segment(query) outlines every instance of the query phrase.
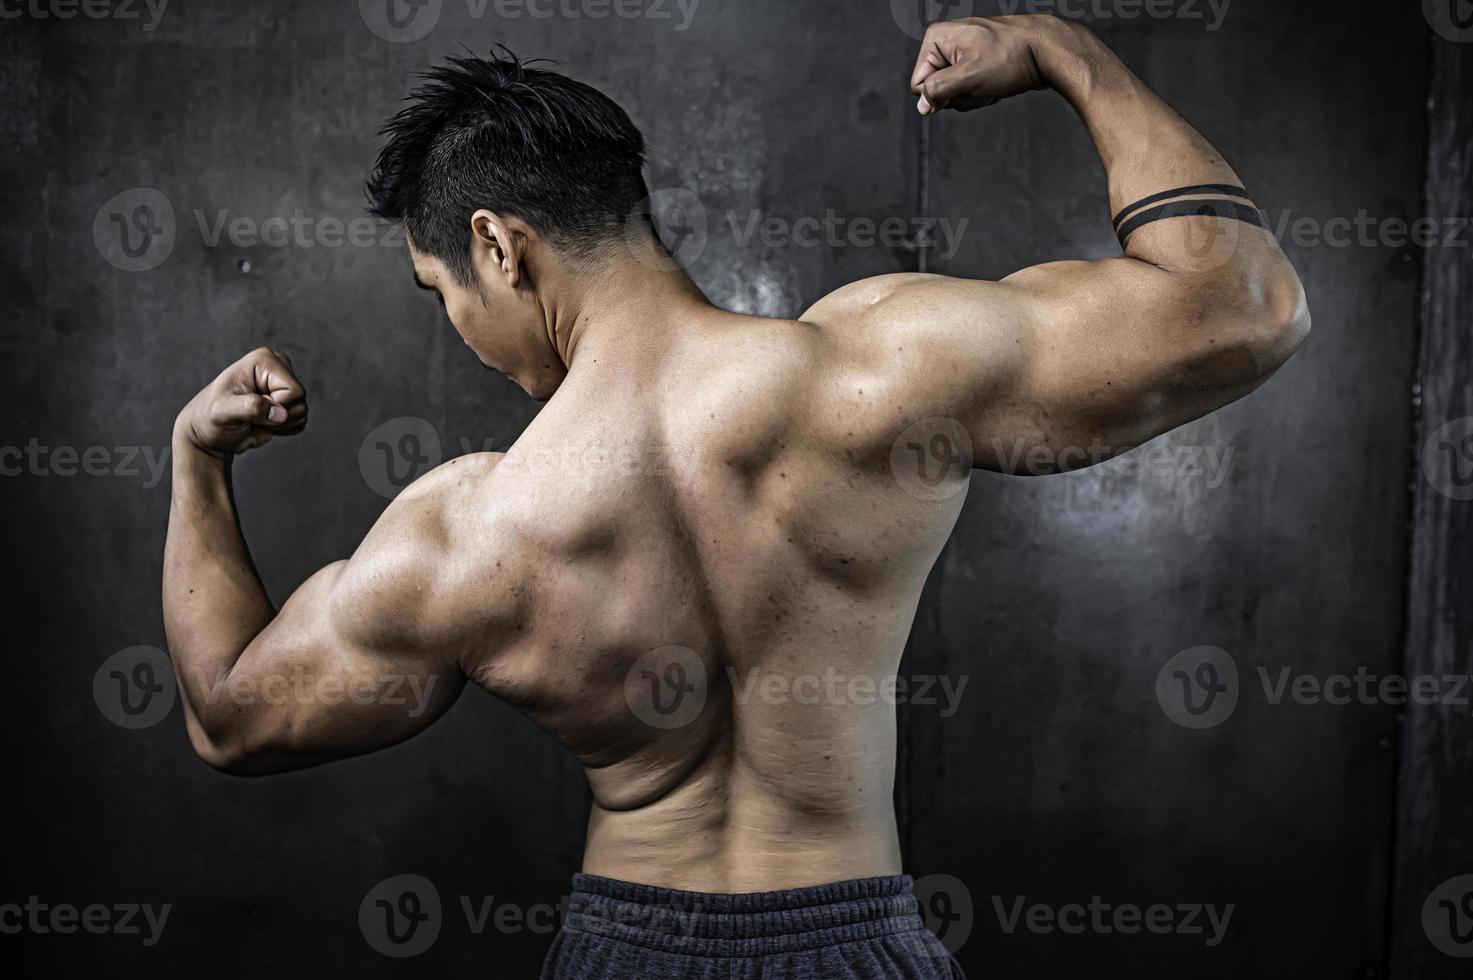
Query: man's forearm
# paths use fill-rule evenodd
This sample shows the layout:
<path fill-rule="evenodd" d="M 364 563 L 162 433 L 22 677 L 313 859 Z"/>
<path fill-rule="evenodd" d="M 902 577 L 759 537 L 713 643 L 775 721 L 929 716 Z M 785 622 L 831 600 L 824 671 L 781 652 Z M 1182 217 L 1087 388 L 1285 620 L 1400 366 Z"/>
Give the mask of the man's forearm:
<path fill-rule="evenodd" d="M 257 576 L 239 527 L 230 488 L 229 461 L 201 450 L 176 430 L 173 441 L 173 492 L 164 561 L 163 592 L 165 623 L 169 646 L 182 685 L 187 715 L 194 718 L 211 703 L 212 694 L 252 639 L 271 622 L 275 612 Z"/>
<path fill-rule="evenodd" d="M 1180 188 L 1208 185 L 1242 186 L 1240 178 L 1207 140 L 1144 84 L 1086 27 L 1061 21 L 1050 26 L 1035 50 L 1041 74 L 1076 110 L 1091 135 L 1107 172 L 1111 215 L 1152 196 Z M 1131 235 L 1125 245 L 1127 255 L 1170 268 L 1182 266 L 1186 236 Z M 1240 237 L 1253 244 L 1234 256 L 1252 264 L 1265 257 L 1282 261 L 1275 243 L 1259 235 L 1222 237 L 1235 245 Z M 1241 195 L 1210 191 L 1191 194 L 1186 197 L 1246 203 Z"/>
<path fill-rule="evenodd" d="M 1075 108 L 1089 131 L 1108 174 L 1112 212 L 1159 191 L 1187 185 L 1217 183 L 1238 184 L 1238 175 L 1200 134 L 1138 78 L 1087 28 L 1062 22 L 1049 36 L 1051 40 L 1039 46 L 1040 68 L 1047 82 Z"/>

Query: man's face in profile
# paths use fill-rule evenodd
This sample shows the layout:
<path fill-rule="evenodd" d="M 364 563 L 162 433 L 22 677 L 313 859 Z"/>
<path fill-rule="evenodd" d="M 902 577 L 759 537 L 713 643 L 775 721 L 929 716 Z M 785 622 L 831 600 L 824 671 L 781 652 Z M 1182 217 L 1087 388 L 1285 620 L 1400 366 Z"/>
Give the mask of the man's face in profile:
<path fill-rule="evenodd" d="M 416 285 L 436 294 L 454 329 L 483 365 L 504 374 L 536 400 L 545 401 L 551 397 L 567 373 L 562 361 L 547 339 L 546 328 L 524 273 L 518 286 L 513 286 L 492 254 L 473 251 L 472 282 L 458 283 L 443 260 L 416 249 L 411 241 L 410 251 Z"/>

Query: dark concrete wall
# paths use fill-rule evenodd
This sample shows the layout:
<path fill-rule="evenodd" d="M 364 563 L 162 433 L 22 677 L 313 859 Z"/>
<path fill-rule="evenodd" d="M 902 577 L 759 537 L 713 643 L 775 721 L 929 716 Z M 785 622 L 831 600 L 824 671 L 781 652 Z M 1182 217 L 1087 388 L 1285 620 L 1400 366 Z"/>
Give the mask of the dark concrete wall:
<path fill-rule="evenodd" d="M 405 416 L 427 420 L 444 455 L 510 443 L 536 410 L 508 383 L 480 370 L 409 278 L 400 242 L 333 246 L 331 220 L 356 218 L 379 127 L 420 67 L 459 48 L 505 43 L 524 56 L 549 56 L 621 101 L 650 138 L 650 183 L 685 208 L 664 221 L 696 232 L 689 268 L 721 305 L 789 317 L 834 286 L 875 273 L 920 269 L 992 277 L 1041 260 L 1113 254 L 1100 167 L 1068 107 L 1042 93 L 978 114 L 920 125 L 905 86 L 916 43 L 905 31 L 916 4 L 710 0 L 635 5 L 642 17 L 533 17 L 524 7 L 442 0 L 421 12 L 422 39 L 383 39 L 382 2 L 171 2 L 159 19 L 22 17 L 0 21 L 0 137 L 7 147 L 0 257 L 6 446 L 105 447 L 107 476 L 69 475 L 54 455 L 0 481 L 12 546 L 4 553 L 14 706 L 5 714 L 16 819 L 1 901 L 173 903 L 162 941 L 149 949 L 125 936 L 0 936 L 47 962 L 183 977 L 208 962 L 213 975 L 533 975 L 549 937 L 535 928 L 472 929 L 461 905 L 556 903 L 578 862 L 587 797 L 575 767 L 527 721 L 474 692 L 426 735 L 385 753 L 287 777 L 246 781 L 216 775 L 192 758 L 177 715 L 133 731 L 110 722 L 91 694 L 98 668 L 120 649 L 163 643 L 157 584 L 168 488 L 150 475 L 178 407 L 223 365 L 260 342 L 286 348 L 313 393 L 311 434 L 245 460 L 236 482 L 246 532 L 274 597 L 354 546 L 384 505 L 383 472 L 359 463 L 372 429 Z M 1285 371 L 1253 398 L 1162 440 L 1155 461 L 1032 481 L 981 475 L 923 601 L 905 671 L 968 684 L 957 705 L 904 705 L 900 806 L 909 863 L 934 911 L 962 916 L 946 927 L 973 976 L 1373 976 L 1386 969 L 1388 924 L 1421 914 L 1392 907 L 1396 708 L 1269 703 L 1256 671 L 1396 673 L 1402 659 L 1420 252 L 1388 245 L 1295 244 L 1285 241 L 1307 284 L 1317 334 Z M 1219 145 L 1275 221 L 1423 215 L 1427 21 L 1413 6 L 1236 0 L 1216 28 L 1185 16 L 1094 21 L 1127 61 Z M 1197 935 L 1006 932 L 996 905 L 1088 903 L 1096 894 L 1108 903 L 1234 905 L 1222 943 Z M 379 880 L 407 872 L 433 880 L 446 909 L 439 941 L 414 961 L 381 957 L 358 931 L 358 904 Z M 750 217 L 826 218 L 936 218 L 967 225 L 957 245 L 854 240 L 832 248 L 743 236 Z M 1221 648 L 1239 672 L 1237 709 L 1213 728 L 1189 730 L 1155 681 L 1175 653 L 1204 645 Z M 158 190 L 173 208 L 172 249 L 149 271 L 124 271 L 159 257 L 168 236 L 129 260 L 110 216 L 136 217 L 140 187 Z M 210 242 L 218 220 L 287 218 L 301 212 L 310 246 Z"/>
<path fill-rule="evenodd" d="M 1405 671 L 1411 676 L 1466 677 L 1473 673 L 1473 490 L 1473 268 L 1466 246 L 1429 251 L 1423 295 L 1418 437 L 1413 444 L 1422 476 L 1415 484 Z M 1466 975 L 1468 964 L 1449 957 L 1448 952 L 1473 953 L 1473 717 L 1467 697 L 1409 704 L 1403 714 L 1391 961 L 1397 977 L 1438 978 Z M 1468 155 L 1473 138 L 1473 30 L 1460 43 L 1441 37 L 1434 45 L 1434 77 L 1429 104 L 1429 166 L 1426 203 L 1429 214 L 1473 216 L 1473 186 Z"/>
<path fill-rule="evenodd" d="M 1284 246 L 1304 279 L 1317 330 L 1304 350 L 1255 396 L 1154 442 L 1163 464 L 1134 473 L 1107 467 L 1030 482 L 978 474 L 960 524 L 931 583 L 930 615 L 914 636 L 912 669 L 973 675 L 983 690 L 950 718 L 911 712 L 912 871 L 947 872 L 967 883 L 977 922 L 971 961 L 1007 976 L 1068 975 L 1110 962 L 1136 976 L 1358 976 L 1381 967 L 1390 835 L 1394 708 L 1271 704 L 1257 672 L 1388 674 L 1399 669 L 1410 388 L 1418 280 L 1414 255 L 1394 249 L 1296 245 L 1290 233 Z M 1272 221 L 1420 213 L 1426 25 L 1417 12 L 1378 18 L 1376 31 L 1321 4 L 1238 4 L 1214 34 L 1185 23 L 1100 25 L 1121 56 L 1223 152 Z M 937 272 L 994 276 L 1036 261 L 1112 253 L 1101 169 L 1068 106 L 1043 97 L 1002 106 L 987 118 L 941 120 L 932 132 L 932 206 L 941 213 L 976 213 L 987 229 Z M 1002 933 L 993 902 L 1035 902 L 1234 903 L 1227 939 L 1210 948 L 1202 936 Z M 1173 654 L 1203 645 L 1225 650 L 1238 670 L 1238 707 L 1217 727 L 1196 731 L 1176 725 L 1155 703 L 1155 677 Z M 1399 51 L 1394 68 L 1377 52 Z"/>

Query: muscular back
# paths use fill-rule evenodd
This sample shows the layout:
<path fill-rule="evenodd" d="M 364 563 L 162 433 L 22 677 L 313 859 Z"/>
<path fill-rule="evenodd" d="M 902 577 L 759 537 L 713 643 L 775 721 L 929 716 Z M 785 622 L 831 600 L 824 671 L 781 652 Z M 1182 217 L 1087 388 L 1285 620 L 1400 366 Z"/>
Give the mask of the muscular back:
<path fill-rule="evenodd" d="M 994 283 L 923 275 L 889 276 L 845 286 L 792 322 L 739 316 L 715 309 L 651 237 L 608 244 L 595 268 L 570 263 L 523 221 L 482 208 L 469 215 L 474 286 L 437 256 L 411 249 L 417 282 L 438 294 L 454 327 L 480 359 L 551 400 L 507 454 L 465 457 L 441 467 L 398 497 L 353 557 L 316 573 L 277 612 L 256 577 L 231 504 L 228 458 L 306 426 L 305 392 L 284 355 L 262 348 L 228 368 L 181 411 L 174 433 L 174 494 L 165 564 L 165 618 L 191 740 L 206 762 L 237 773 L 273 772 L 371 751 L 422 731 L 471 680 L 526 711 L 585 765 L 594 798 L 584 870 L 632 881 L 704 891 L 772 890 L 899 871 L 893 812 L 894 708 L 880 692 L 897 667 L 923 582 L 956 519 L 971 466 L 1035 473 L 1086 466 L 1223 406 L 1259 386 L 1301 345 L 1310 326 L 1301 285 L 1232 167 L 1082 27 L 1048 18 L 1004 17 L 932 25 L 911 79 L 921 113 L 978 107 L 1046 84 L 1072 103 L 1102 152 L 1123 255 L 1034 266 Z M 354 692 L 349 700 L 236 698 L 292 678 Z M 389 699 L 405 682 L 424 695 L 411 711 Z"/>
<path fill-rule="evenodd" d="M 685 326 L 631 379 L 622 364 L 575 373 L 504 458 L 482 457 L 448 463 L 405 495 L 431 504 L 449 528 L 455 566 L 484 589 L 491 608 L 485 642 L 464 667 L 469 677 L 528 713 L 576 756 L 587 771 L 595 802 L 586 870 L 675 886 L 749 891 L 899 871 L 892 812 L 895 708 L 884 686 L 897 667 L 924 579 L 957 515 L 967 472 L 947 473 L 954 490 L 937 501 L 910 494 L 891 471 L 891 449 L 908 409 L 887 390 L 887 378 L 845 341 L 841 327 L 720 314 Z"/>

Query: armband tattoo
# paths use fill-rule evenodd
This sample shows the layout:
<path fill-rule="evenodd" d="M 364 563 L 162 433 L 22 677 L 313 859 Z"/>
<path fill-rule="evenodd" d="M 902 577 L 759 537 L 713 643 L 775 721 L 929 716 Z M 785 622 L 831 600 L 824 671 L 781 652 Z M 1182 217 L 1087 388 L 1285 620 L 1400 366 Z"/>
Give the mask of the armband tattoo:
<path fill-rule="evenodd" d="M 1222 195 L 1249 199 L 1245 189 L 1234 185 L 1220 184 L 1202 184 L 1184 187 L 1153 194 L 1122 209 L 1114 218 L 1115 229 L 1122 248 L 1126 246 L 1129 237 L 1142 226 L 1159 220 L 1185 216 L 1209 216 L 1239 220 L 1264 229 L 1268 225 L 1262 213 L 1253 205 L 1222 199 L 1217 196 Z M 1158 203 L 1188 195 L 1215 195 L 1211 197 L 1195 197 L 1163 204 Z"/>

